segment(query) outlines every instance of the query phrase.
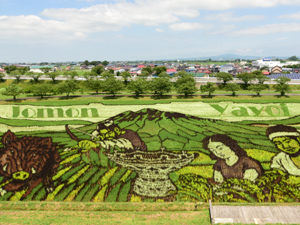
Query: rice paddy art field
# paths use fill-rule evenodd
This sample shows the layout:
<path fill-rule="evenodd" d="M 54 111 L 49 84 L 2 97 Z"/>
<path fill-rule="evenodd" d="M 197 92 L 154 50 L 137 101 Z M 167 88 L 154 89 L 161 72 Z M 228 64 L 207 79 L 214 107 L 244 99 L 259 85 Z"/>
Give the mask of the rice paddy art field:
<path fill-rule="evenodd" d="M 0 111 L 0 133 L 1 137 L 0 168 L 0 201 L 16 201 L 95 202 L 159 203 L 168 202 L 206 202 L 210 199 L 214 202 L 298 202 L 300 198 L 300 135 L 298 131 L 300 123 L 299 103 L 268 103 L 264 104 L 223 102 L 174 102 L 166 104 L 138 105 L 117 105 L 89 104 L 57 106 L 13 104 L 2 105 Z"/>

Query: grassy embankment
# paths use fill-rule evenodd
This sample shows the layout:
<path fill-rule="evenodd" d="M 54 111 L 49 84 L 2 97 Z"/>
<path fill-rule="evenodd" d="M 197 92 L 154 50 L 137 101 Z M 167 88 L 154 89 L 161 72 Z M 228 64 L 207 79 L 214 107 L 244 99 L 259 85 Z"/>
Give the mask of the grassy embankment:
<path fill-rule="evenodd" d="M 162 224 L 166 225 L 187 224 L 199 224 L 206 225 L 211 224 L 210 221 L 209 204 L 205 203 L 198 203 L 195 209 L 195 203 L 109 203 L 85 203 L 63 202 L 1 202 L 1 215 L 0 213 L 1 224 L 101 224 Z M 257 205 L 259 204 L 227 203 L 218 203 L 218 205 L 243 205 L 250 206 Z M 260 206 L 280 205 L 279 204 L 267 203 L 262 203 L 258 205 Z M 281 205 L 299 205 L 299 203 L 282 203 Z"/>
<path fill-rule="evenodd" d="M 158 203 L 154 204 L 148 203 L 85 203 L 63 202 L 1 202 L 1 215 L 0 213 L 1 224 L 100 224 L 171 224 L 204 224 L 202 225 L 210 224 L 209 209 L 208 204 L 198 204 L 196 209 L 195 207 L 195 203 Z"/>
<path fill-rule="evenodd" d="M 162 104 L 166 104 L 172 102 L 214 102 L 229 101 L 237 103 L 300 103 L 300 96 L 283 96 L 267 95 L 259 97 L 253 96 L 238 96 L 234 97 L 230 96 L 214 96 L 210 98 L 206 96 L 191 96 L 187 98 L 180 96 L 174 96 L 166 95 L 161 98 L 157 98 L 154 96 L 142 96 L 138 98 L 129 96 L 122 97 L 118 96 L 114 98 L 109 96 L 110 97 L 96 96 L 84 97 L 71 96 L 67 98 L 65 97 L 58 98 L 58 97 L 39 99 L 30 99 L 24 100 L 18 99 L 15 101 L 10 100 L 8 101 L 0 101 L 0 105 L 13 104 L 28 104 L 33 105 L 50 106 L 75 105 L 94 103 L 101 103 L 107 105 L 134 105 L 138 104 L 141 105 Z"/>

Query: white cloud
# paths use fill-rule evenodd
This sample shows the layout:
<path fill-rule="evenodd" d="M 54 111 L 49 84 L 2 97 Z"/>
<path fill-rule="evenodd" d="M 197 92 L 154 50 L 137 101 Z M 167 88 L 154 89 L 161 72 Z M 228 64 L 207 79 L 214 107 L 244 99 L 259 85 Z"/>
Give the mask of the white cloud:
<path fill-rule="evenodd" d="M 227 34 L 231 32 L 235 29 L 236 29 L 236 26 L 232 24 L 227 24 L 220 26 L 216 26 L 216 28 L 211 31 L 210 34 L 214 35 Z"/>
<path fill-rule="evenodd" d="M 255 15 L 248 15 L 237 17 L 233 17 L 232 13 L 228 13 L 230 12 L 226 13 L 223 13 L 212 15 L 207 16 L 206 19 L 208 20 L 212 20 L 224 22 L 233 22 L 248 21 L 263 20 L 264 18 L 264 16 L 262 15 L 259 16 Z"/>
<path fill-rule="evenodd" d="M 20 35 L 24 38 L 33 36 L 38 37 L 42 37 L 46 38 L 50 36 L 60 38 L 69 38 L 83 37 L 84 35 L 83 33 L 72 29 L 67 23 L 59 21 L 51 20 L 44 20 L 37 16 L 30 15 L 28 16 L 0 16 L 0 23 L 1 37 L 8 37 L 12 36 L 15 37 Z"/>
<path fill-rule="evenodd" d="M 157 28 L 156 31 L 159 32 L 164 32 L 164 30 L 159 28 Z"/>
<path fill-rule="evenodd" d="M 300 19 L 300 10 L 299 12 L 292 14 L 283 15 L 278 18 L 296 19 Z"/>
<path fill-rule="evenodd" d="M 73 8 L 45 9 L 38 17 L 37 15 L 3 16 L 0 19 L 0 28 L 5 37 L 16 35 L 50 38 L 68 39 L 73 38 L 83 38 L 94 32 L 109 31 L 117 31 L 123 28 L 136 24 L 148 26 L 158 26 L 162 24 L 168 24 L 171 30 L 184 30 L 203 29 L 206 25 L 198 23 L 184 23 L 184 18 L 195 18 L 200 15 L 199 10 L 207 10 L 220 11 L 229 9 L 242 8 L 275 7 L 281 5 L 300 5 L 300 0 L 227 0 L 201 0 L 142 0 L 128 1 L 124 0 L 110 1 L 112 3 L 105 3 L 95 4 L 96 2 L 104 2 L 100 0 L 94 2 L 92 6 L 79 9 Z M 262 19 L 262 16 L 257 17 L 250 15 L 235 18 L 230 14 L 218 14 L 217 17 L 222 20 L 227 21 L 249 20 Z M 244 32 L 251 32 L 251 30 L 244 30 L 236 33 L 238 36 Z M 93 0 L 85 0 L 90 2 Z M 260 32 L 264 32 L 256 28 Z"/>
<path fill-rule="evenodd" d="M 279 38 L 276 40 L 281 41 L 289 39 L 286 37 L 280 37 L 282 38 Z"/>
<path fill-rule="evenodd" d="M 261 7 L 262 8 L 275 7 L 281 5 L 296 5 L 300 4 L 300 0 L 245 0 L 221 0 L 223 1 L 217 0 L 201 0 L 203 1 L 195 0 L 163 0 L 165 1 L 157 0 L 141 0 L 138 2 L 146 2 L 155 4 L 159 4 L 159 2 L 163 2 L 163 4 L 170 7 L 175 6 L 176 6 L 183 9 L 187 8 L 194 9 L 200 10 L 198 9 L 212 10 L 216 11 L 232 9 L 239 8 L 257 8 Z"/>
<path fill-rule="evenodd" d="M 277 33 L 294 32 L 300 31 L 300 24 L 298 23 L 283 23 L 279 24 L 270 24 L 256 27 L 244 29 L 233 32 L 232 31 L 232 35 L 236 36 L 259 35 L 265 35 L 273 33 Z"/>
<path fill-rule="evenodd" d="M 204 24 L 198 23 L 176 23 L 174 24 L 169 25 L 169 27 L 171 30 L 178 31 L 182 31 L 195 30 L 207 28 L 210 26 Z"/>
<path fill-rule="evenodd" d="M 174 23 L 180 20 L 178 16 L 194 17 L 198 15 L 198 12 L 192 9 L 190 10 L 181 10 L 174 8 L 168 9 L 159 7 L 153 4 L 149 5 L 145 5 L 144 2 L 139 3 L 119 2 L 121 3 L 109 4 L 99 4 L 91 7 L 79 9 L 45 9 L 42 13 L 42 15 L 55 20 L 65 21 L 70 24 L 92 31 L 96 31 L 117 30 L 125 26 L 128 26 L 132 24 L 142 24 L 148 26 L 155 26 L 162 24 Z"/>
<path fill-rule="evenodd" d="M 257 50 L 258 49 L 246 48 L 240 48 L 235 50 L 237 51 L 235 52 L 242 53 L 260 53 L 263 51 L 261 49 Z"/>

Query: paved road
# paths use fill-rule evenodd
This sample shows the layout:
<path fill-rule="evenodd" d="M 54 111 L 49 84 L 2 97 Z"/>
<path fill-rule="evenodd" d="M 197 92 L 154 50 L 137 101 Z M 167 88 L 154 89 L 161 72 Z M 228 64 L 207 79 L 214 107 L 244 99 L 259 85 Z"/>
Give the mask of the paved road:
<path fill-rule="evenodd" d="M 300 206 L 212 206 L 210 209 L 213 224 L 222 223 L 237 223 L 248 224 L 252 223 L 257 224 L 267 224 L 265 223 L 272 224 L 274 223 L 279 224 L 300 224 Z"/>

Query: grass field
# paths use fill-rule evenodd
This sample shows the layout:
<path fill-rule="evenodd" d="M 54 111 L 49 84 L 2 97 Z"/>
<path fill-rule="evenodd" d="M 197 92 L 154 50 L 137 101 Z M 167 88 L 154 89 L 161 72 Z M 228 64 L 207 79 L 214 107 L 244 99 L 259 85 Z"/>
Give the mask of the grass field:
<path fill-rule="evenodd" d="M 207 225 L 211 224 L 210 219 L 209 205 L 206 203 L 151 203 L 76 203 L 54 202 L 1 202 L 0 224 L 149 224 L 154 225 L 158 224 L 165 225 L 173 225 L 182 224 L 191 225 L 195 224 Z M 252 206 L 257 204 L 218 203 L 218 205 L 235 205 Z M 299 205 L 299 203 L 279 204 L 284 206 Z M 259 206 L 271 206 L 276 204 L 264 203 L 263 204 L 259 204 Z"/>
<path fill-rule="evenodd" d="M 127 203 L 75 203 L 53 202 L 43 202 L 39 203 L 35 202 L 1 202 L 0 224 L 165 224 L 201 224 L 205 225 L 210 224 L 209 209 L 208 204 L 198 204 L 196 209 L 194 203 L 135 203 L 131 204 Z"/>

